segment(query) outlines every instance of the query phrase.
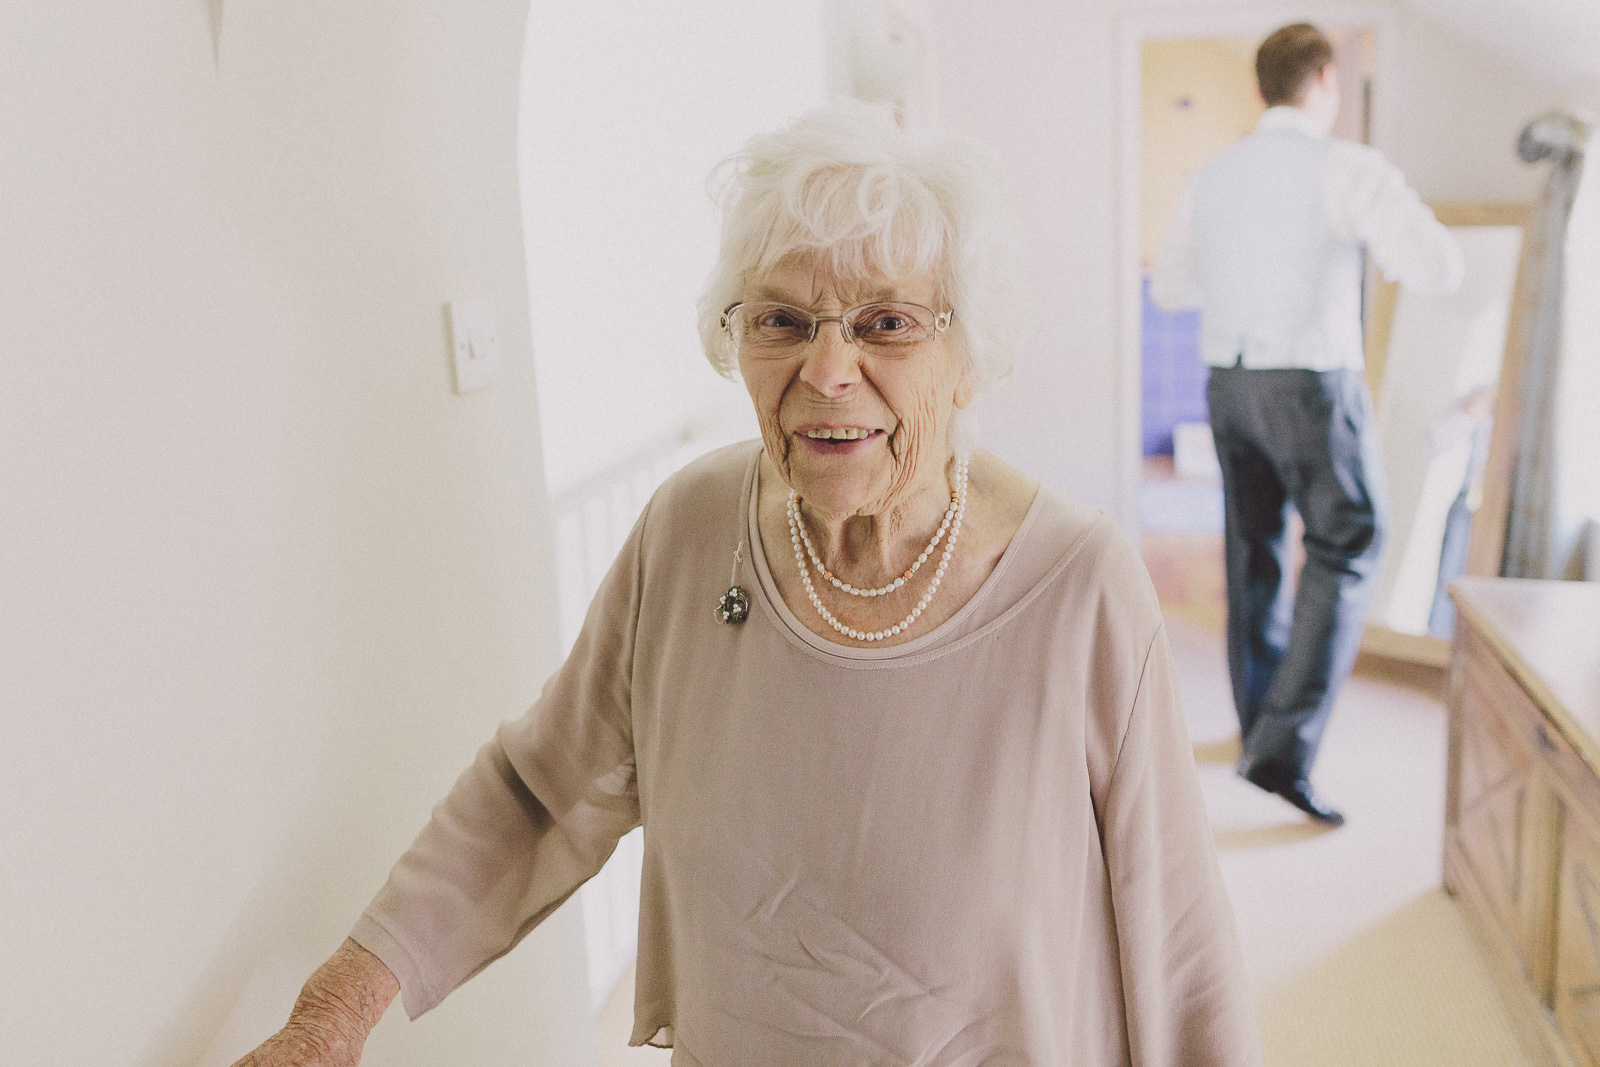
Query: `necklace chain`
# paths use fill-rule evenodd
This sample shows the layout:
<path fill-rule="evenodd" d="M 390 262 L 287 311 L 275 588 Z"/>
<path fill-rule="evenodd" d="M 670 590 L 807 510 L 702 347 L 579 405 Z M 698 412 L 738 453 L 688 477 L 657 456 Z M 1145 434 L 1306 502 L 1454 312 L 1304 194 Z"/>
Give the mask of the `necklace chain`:
<path fill-rule="evenodd" d="M 812 605 L 824 621 L 837 632 L 854 640 L 876 642 L 904 632 L 923 614 L 939 587 L 955 548 L 965 510 L 968 469 L 967 457 L 958 459 L 952 498 L 940 526 L 914 564 L 905 572 L 890 583 L 875 589 L 859 589 L 841 581 L 824 567 L 811 542 L 800 511 L 801 498 L 792 489 L 788 499 L 787 512 L 793 550 L 802 581 Z M 843 623 L 823 604 L 814 584 L 806 561 L 809 555 L 820 576 L 829 579 L 834 586 L 849 594 L 864 597 L 881 596 L 900 588 L 911 578 L 932 553 L 941 539 L 945 539 L 945 547 L 928 588 L 914 609 L 901 621 L 887 628 L 875 631 L 862 630 Z"/>

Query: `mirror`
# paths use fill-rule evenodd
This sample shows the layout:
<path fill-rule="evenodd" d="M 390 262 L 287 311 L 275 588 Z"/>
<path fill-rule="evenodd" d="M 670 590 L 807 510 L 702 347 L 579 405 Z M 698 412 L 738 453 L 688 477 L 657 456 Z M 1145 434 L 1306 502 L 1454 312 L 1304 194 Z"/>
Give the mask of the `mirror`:
<path fill-rule="evenodd" d="M 1504 536 L 1507 480 L 1522 359 L 1517 322 L 1525 234 L 1531 211 L 1523 204 L 1435 204 L 1435 213 L 1460 241 L 1467 270 L 1457 292 L 1443 296 L 1412 293 L 1381 279 L 1372 291 L 1366 342 L 1367 375 L 1376 403 L 1376 422 L 1390 504 L 1388 542 L 1375 580 L 1362 649 L 1380 656 L 1441 667 L 1447 663 L 1455 616 L 1444 586 L 1463 573 L 1496 574 Z"/>

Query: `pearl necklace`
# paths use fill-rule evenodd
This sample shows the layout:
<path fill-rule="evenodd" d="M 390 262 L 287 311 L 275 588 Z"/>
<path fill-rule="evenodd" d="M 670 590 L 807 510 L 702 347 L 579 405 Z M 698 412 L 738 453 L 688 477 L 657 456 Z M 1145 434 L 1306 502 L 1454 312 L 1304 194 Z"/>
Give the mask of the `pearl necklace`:
<path fill-rule="evenodd" d="M 926 561 L 949 529 L 959 506 L 957 492 L 952 492 L 950 501 L 941 523 L 926 546 L 911 566 L 900 576 L 880 587 L 869 589 L 858 588 L 844 582 L 826 568 L 816 551 L 803 521 L 791 524 L 792 528 L 797 527 L 801 541 L 817 573 L 836 588 L 850 595 L 867 598 L 885 595 L 898 589 L 911 579 Z M 797 509 L 798 496 L 791 490 L 789 507 Z M 965 468 L 964 464 L 958 467 L 957 482 L 964 478 Z"/>
<path fill-rule="evenodd" d="M 968 468 L 967 457 L 958 460 L 952 498 L 940 526 L 914 564 L 898 578 L 877 589 L 859 589 L 842 582 L 825 569 L 810 540 L 800 512 L 800 497 L 792 489 L 787 504 L 787 513 L 795 559 L 809 599 L 823 620 L 837 632 L 854 640 L 876 642 L 904 632 L 922 615 L 937 591 L 954 551 L 965 509 Z M 866 631 L 845 625 L 825 607 L 815 589 L 807 564 L 808 554 L 820 575 L 842 590 L 855 596 L 872 597 L 884 595 L 901 587 L 916 573 L 947 533 L 948 538 L 929 587 L 913 610 L 900 622 L 882 630 Z"/>

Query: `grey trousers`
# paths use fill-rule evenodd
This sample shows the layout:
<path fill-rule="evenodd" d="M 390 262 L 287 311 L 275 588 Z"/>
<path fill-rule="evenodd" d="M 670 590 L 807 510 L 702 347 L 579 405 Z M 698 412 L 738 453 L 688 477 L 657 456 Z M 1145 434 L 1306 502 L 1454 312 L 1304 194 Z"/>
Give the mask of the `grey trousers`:
<path fill-rule="evenodd" d="M 1228 661 L 1242 744 L 1241 769 L 1288 781 L 1308 776 L 1337 693 L 1355 662 L 1385 525 L 1386 499 L 1372 422 L 1370 394 L 1359 372 L 1215 368 L 1207 382 L 1210 418 L 1224 485 Z M 1288 507 L 1292 504 L 1303 520 L 1305 559 L 1296 588 L 1286 581 Z"/>

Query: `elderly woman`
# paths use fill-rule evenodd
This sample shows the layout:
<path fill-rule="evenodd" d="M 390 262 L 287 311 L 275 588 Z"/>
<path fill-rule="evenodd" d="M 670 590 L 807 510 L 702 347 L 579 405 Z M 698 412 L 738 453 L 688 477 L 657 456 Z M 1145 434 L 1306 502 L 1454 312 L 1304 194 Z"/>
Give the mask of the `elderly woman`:
<path fill-rule="evenodd" d="M 1232 921 L 1209 838 L 1159 611 L 1141 564 L 1104 515 L 1041 487 L 988 453 L 968 451 L 958 415 L 1011 354 L 1015 287 L 994 165 L 973 142 L 902 131 L 882 109 L 837 103 L 751 142 L 726 171 L 722 251 L 700 313 L 709 358 L 747 386 L 763 439 L 712 454 L 669 479 L 648 506 L 599 592 L 573 652 L 527 716 L 503 726 L 459 781 L 334 957 L 309 981 L 287 1027 L 242 1064 L 356 1063 L 364 1036 L 398 990 L 414 1018 L 505 952 L 601 866 L 623 833 L 646 827 L 633 1043 L 672 1045 L 674 1065 L 1243 1065 L 1259 1061 Z"/>

